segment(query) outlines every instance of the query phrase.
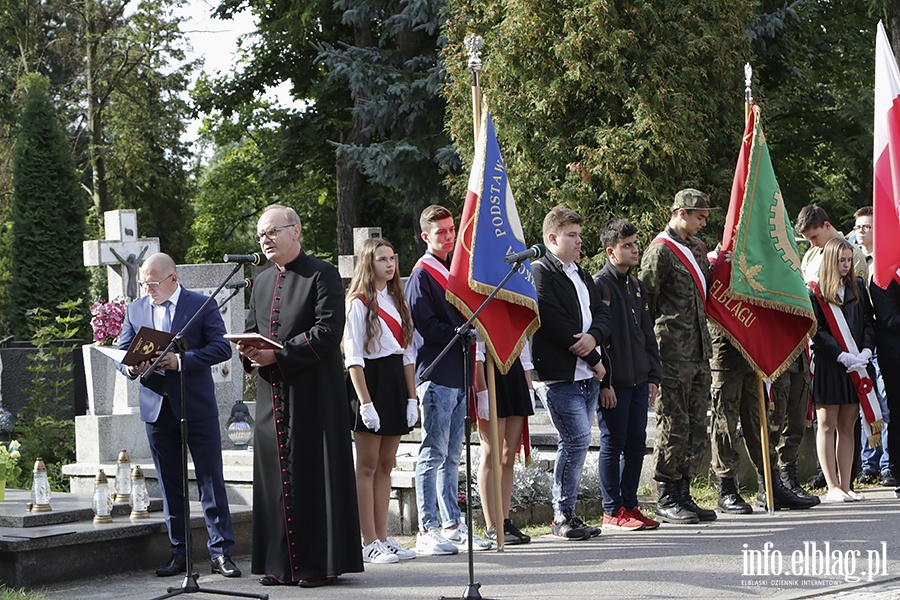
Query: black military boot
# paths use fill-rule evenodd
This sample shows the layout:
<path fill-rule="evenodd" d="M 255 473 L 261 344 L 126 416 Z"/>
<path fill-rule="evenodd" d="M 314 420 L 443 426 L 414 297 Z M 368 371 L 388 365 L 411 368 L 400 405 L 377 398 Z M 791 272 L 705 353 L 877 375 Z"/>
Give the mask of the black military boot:
<path fill-rule="evenodd" d="M 675 524 L 694 524 L 699 523 L 700 519 L 697 514 L 691 511 L 682 505 L 679 499 L 678 486 L 678 482 L 658 482 L 658 496 L 657 517 L 664 522 Z"/>
<path fill-rule="evenodd" d="M 734 478 L 729 478 L 717 477 L 718 501 L 718 506 L 722 512 L 730 514 L 751 514 L 753 511 L 751 506 L 745 502 L 738 491 Z"/>
<path fill-rule="evenodd" d="M 773 491 L 774 505 L 775 510 L 786 509 L 807 509 L 812 507 L 819 503 L 818 499 L 815 501 L 799 497 L 784 486 L 780 478 L 772 478 Z M 763 475 L 758 475 L 758 483 L 759 489 L 757 499 L 757 506 L 761 508 L 767 508 L 766 498 L 765 481 Z"/>
<path fill-rule="evenodd" d="M 802 498 L 813 500 L 815 505 L 819 504 L 821 500 L 818 496 L 809 493 L 798 481 L 797 468 L 796 464 L 792 465 L 785 465 L 780 468 L 780 478 L 785 487 L 796 495 Z"/>
<path fill-rule="evenodd" d="M 697 514 L 701 522 L 713 521 L 717 519 L 717 515 L 715 511 L 701 508 L 695 502 L 690 495 L 690 480 L 683 478 L 678 482 L 679 488 L 679 492 L 681 500 L 681 504 L 691 511 Z"/>

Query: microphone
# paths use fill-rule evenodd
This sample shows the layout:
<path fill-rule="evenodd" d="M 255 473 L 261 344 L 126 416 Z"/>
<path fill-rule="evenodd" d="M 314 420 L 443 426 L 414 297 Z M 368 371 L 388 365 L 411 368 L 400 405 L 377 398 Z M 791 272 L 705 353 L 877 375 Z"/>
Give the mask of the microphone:
<path fill-rule="evenodd" d="M 506 264 L 519 263 L 527 259 L 536 259 L 541 257 L 546 253 L 546 248 L 541 244 L 536 244 L 526 250 L 510 254 L 505 256 L 504 260 Z"/>
<path fill-rule="evenodd" d="M 225 254 L 223 260 L 224 262 L 243 263 L 248 263 L 255 266 L 259 266 L 264 264 L 269 261 L 264 254 L 258 253 L 251 254 L 244 255 L 232 254 Z"/>
<path fill-rule="evenodd" d="M 247 278 L 242 281 L 233 283 L 226 284 L 226 289 L 234 289 L 234 290 L 246 288 L 252 288 L 253 284 L 253 278 Z"/>

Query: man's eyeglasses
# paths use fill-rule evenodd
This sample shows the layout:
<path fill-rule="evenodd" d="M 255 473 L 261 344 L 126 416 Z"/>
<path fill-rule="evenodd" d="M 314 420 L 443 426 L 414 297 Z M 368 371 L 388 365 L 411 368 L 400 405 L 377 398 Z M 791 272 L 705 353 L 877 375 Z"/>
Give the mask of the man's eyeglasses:
<path fill-rule="evenodd" d="M 257 242 L 261 242 L 264 237 L 270 240 L 274 241 L 274 239 L 277 235 L 279 231 L 293 226 L 296 224 L 290 224 L 271 228 L 265 231 L 255 234 L 254 236 Z"/>
<path fill-rule="evenodd" d="M 855 225 L 852 230 L 859 231 L 863 231 L 863 232 L 872 230 L 873 229 L 873 225 L 866 224 L 863 224 L 859 225 Z"/>
<path fill-rule="evenodd" d="M 176 273 L 172 273 L 163 279 L 155 282 L 139 281 L 139 284 L 145 289 L 158 289 L 159 286 L 167 280 L 171 278 Z"/>

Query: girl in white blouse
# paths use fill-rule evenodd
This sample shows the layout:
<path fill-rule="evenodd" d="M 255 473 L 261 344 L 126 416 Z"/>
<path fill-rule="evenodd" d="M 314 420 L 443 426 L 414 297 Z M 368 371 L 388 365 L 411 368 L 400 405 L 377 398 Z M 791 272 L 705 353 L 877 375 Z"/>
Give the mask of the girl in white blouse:
<path fill-rule="evenodd" d="M 394 250 L 389 242 L 381 238 L 371 238 L 365 242 L 359 255 L 346 300 L 347 317 L 343 343 L 345 362 L 349 375 L 352 417 L 351 421 L 357 453 L 356 480 L 360 523 L 363 540 L 363 560 L 370 563 L 392 563 L 416 557 L 414 551 L 404 548 L 387 536 L 387 519 L 391 488 L 391 475 L 401 436 L 409 432 L 419 417 L 414 383 L 415 355 L 412 342 L 413 328 L 408 308 L 404 298 Z"/>

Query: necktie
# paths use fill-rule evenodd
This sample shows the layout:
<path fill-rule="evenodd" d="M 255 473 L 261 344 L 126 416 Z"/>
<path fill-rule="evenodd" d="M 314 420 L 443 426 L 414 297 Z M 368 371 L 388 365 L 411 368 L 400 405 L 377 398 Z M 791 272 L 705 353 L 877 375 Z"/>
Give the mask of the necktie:
<path fill-rule="evenodd" d="M 171 329 L 171 318 L 169 310 L 173 303 L 169 300 L 165 300 L 161 305 L 164 309 L 164 314 L 162 322 L 162 331 L 169 332 Z"/>

